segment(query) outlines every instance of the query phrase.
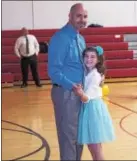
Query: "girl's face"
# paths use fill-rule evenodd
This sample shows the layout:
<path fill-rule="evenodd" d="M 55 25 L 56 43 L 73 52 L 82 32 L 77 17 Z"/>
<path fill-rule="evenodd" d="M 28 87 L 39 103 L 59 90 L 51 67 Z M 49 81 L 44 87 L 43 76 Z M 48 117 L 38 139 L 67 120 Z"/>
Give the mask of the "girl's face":
<path fill-rule="evenodd" d="M 84 63 L 86 66 L 88 70 L 89 68 L 89 70 L 95 67 L 98 62 L 98 60 L 96 52 L 92 51 L 87 51 L 85 54 L 84 59 Z"/>

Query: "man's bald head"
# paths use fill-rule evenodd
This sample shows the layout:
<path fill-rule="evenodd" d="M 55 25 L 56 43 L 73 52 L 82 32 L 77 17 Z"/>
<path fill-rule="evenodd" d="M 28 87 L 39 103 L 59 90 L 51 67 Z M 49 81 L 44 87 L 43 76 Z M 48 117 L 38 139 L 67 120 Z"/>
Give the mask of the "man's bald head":
<path fill-rule="evenodd" d="M 85 27 L 87 23 L 87 11 L 85 9 L 83 4 L 81 3 L 77 3 L 73 5 L 70 10 L 69 17 L 69 23 L 70 23 L 78 30 L 81 28 Z"/>
<path fill-rule="evenodd" d="M 29 33 L 27 28 L 25 27 L 24 26 L 21 30 L 21 34 L 24 36 L 28 34 Z"/>
<path fill-rule="evenodd" d="M 76 12 L 74 11 L 80 8 L 84 8 L 83 4 L 81 3 L 77 3 L 73 5 L 72 5 L 70 9 L 70 12 Z"/>

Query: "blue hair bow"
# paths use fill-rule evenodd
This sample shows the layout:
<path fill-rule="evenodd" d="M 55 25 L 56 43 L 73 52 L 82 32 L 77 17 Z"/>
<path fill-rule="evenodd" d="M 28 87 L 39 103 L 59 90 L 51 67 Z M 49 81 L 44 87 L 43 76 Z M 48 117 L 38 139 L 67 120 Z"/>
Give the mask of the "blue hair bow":
<path fill-rule="evenodd" d="M 95 47 L 99 56 L 102 55 L 103 55 L 104 51 L 102 47 L 101 46 L 97 46 Z"/>

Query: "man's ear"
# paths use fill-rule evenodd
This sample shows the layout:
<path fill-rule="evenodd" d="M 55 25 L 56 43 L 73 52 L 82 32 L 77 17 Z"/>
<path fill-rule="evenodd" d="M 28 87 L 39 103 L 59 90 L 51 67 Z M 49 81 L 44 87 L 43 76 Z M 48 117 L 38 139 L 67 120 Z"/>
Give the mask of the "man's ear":
<path fill-rule="evenodd" d="M 69 22 L 71 19 L 71 11 L 68 16 L 69 18 Z"/>

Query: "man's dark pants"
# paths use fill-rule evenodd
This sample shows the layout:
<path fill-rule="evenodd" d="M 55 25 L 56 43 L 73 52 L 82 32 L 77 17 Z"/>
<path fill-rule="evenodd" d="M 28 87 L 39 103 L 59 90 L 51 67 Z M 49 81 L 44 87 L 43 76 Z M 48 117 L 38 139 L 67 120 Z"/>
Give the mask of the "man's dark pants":
<path fill-rule="evenodd" d="M 22 57 L 21 60 L 21 66 L 22 76 L 23 80 L 22 78 L 23 84 L 27 84 L 28 78 L 28 68 L 30 65 L 31 73 L 32 71 L 33 80 L 34 80 L 36 85 L 39 85 L 40 83 L 39 76 L 38 76 L 37 61 L 37 57 L 35 53 L 34 55 L 33 55 L 29 57 Z"/>

